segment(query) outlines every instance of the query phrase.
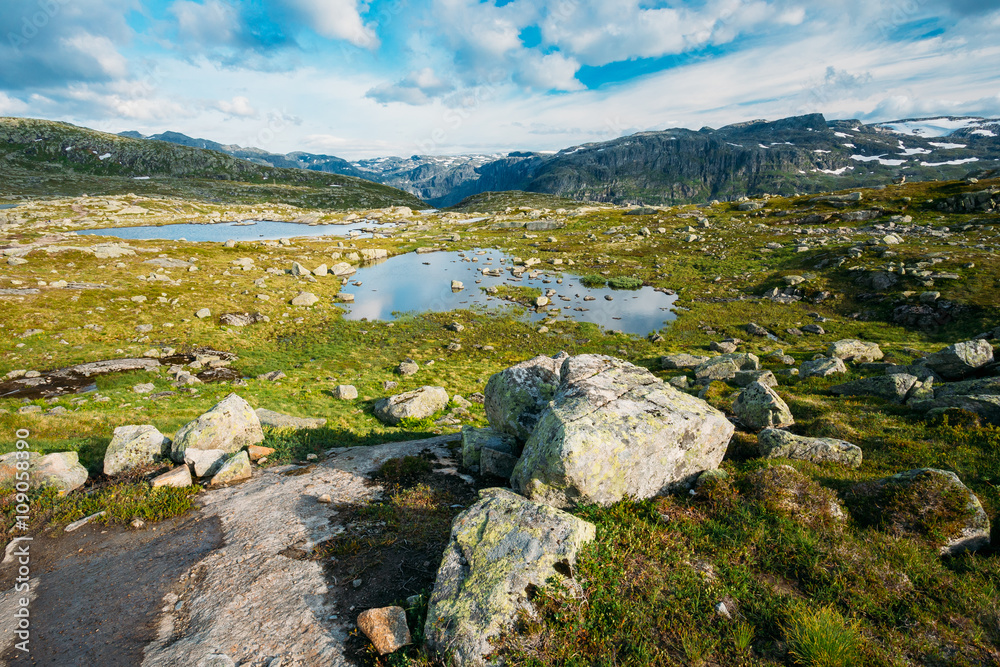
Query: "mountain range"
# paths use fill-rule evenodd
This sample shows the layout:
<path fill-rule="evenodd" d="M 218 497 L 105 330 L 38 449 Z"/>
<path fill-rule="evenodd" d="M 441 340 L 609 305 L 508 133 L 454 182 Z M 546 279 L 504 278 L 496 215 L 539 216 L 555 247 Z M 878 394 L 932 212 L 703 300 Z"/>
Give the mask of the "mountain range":
<path fill-rule="evenodd" d="M 172 131 L 147 137 L 131 131 L 123 136 L 150 139 L 221 152 L 264 166 L 299 169 L 357 177 L 398 188 L 438 207 L 450 206 L 471 195 L 492 191 L 517 190 L 556 195 L 580 200 L 640 204 L 679 204 L 731 199 L 768 193 L 818 192 L 884 184 L 902 176 L 919 181 L 995 175 L 1000 167 L 1000 120 L 975 117 L 938 117 L 865 124 L 856 120 L 828 120 L 818 113 L 772 121 L 756 120 L 715 129 L 706 127 L 696 131 L 680 128 L 634 134 L 609 141 L 575 146 L 552 153 L 523 151 L 486 155 L 388 157 L 351 161 L 336 156 L 298 152 L 283 154 L 189 137 Z"/>

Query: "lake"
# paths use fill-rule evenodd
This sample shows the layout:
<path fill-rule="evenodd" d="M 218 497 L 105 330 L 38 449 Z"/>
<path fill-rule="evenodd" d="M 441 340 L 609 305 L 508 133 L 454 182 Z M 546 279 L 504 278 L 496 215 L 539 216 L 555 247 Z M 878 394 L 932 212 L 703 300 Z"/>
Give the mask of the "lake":
<path fill-rule="evenodd" d="M 664 323 L 675 319 L 673 305 L 677 298 L 646 287 L 634 291 L 584 287 L 576 275 L 554 272 L 537 265 L 526 271 L 520 280 L 514 279 L 507 269 L 512 266 L 510 258 L 496 249 L 461 252 L 409 253 L 393 257 L 380 263 L 360 267 L 340 291 L 356 295 L 354 304 L 341 304 L 349 320 L 393 320 L 397 314 L 428 311 L 444 312 L 477 306 L 492 309 L 505 307 L 509 302 L 486 293 L 481 289 L 489 286 L 516 285 L 556 291 L 556 295 L 550 296 L 550 307 L 559 306 L 559 317 L 598 324 L 605 329 L 643 335 L 661 328 Z M 526 315 L 537 322 L 556 313 L 538 313 L 529 308 Z M 501 277 L 481 275 L 483 267 L 503 270 Z M 450 287 L 452 279 L 462 281 L 465 289 L 454 293 Z M 528 273 L 537 270 L 542 272 L 534 279 L 528 278 Z M 563 284 L 555 283 L 561 276 Z M 595 300 L 583 300 L 589 296 Z"/>
<path fill-rule="evenodd" d="M 346 225 L 321 225 L 311 226 L 306 224 L 272 221 L 247 221 L 255 224 L 225 222 L 208 224 L 197 224 L 185 223 L 156 226 L 143 226 L 80 230 L 75 233 L 83 235 L 111 236 L 129 240 L 178 240 L 183 239 L 193 242 L 208 242 L 276 240 L 286 238 L 322 236 L 349 236 L 352 231 L 362 232 L 358 238 L 370 238 L 371 234 L 361 230 L 380 230 L 391 231 L 393 224 L 375 224 L 370 219 Z"/>

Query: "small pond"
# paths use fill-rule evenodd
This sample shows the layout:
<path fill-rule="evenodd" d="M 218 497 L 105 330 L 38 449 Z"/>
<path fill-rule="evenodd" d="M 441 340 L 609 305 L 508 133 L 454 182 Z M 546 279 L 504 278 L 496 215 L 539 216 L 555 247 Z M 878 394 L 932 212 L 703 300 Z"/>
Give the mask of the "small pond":
<path fill-rule="evenodd" d="M 20 205 L 18 204 L 0 204 L 0 210 L 5 209 L 11 209 L 16 207 Z"/>
<path fill-rule="evenodd" d="M 234 223 L 228 222 L 205 224 L 182 223 L 157 226 L 144 226 L 78 230 L 77 234 L 108 236 L 131 240 L 185 240 L 193 242 L 204 242 L 247 241 L 316 236 L 349 236 L 354 231 L 360 232 L 359 238 L 370 238 L 373 230 L 380 233 L 388 232 L 395 226 L 391 223 L 377 224 L 368 219 L 345 225 L 314 225 L 274 221 L 250 221 Z"/>
<path fill-rule="evenodd" d="M 509 257 L 497 250 L 477 250 L 463 253 L 458 252 L 410 253 L 393 257 L 383 262 L 361 267 L 340 290 L 355 295 L 354 304 L 342 304 L 348 319 L 393 320 L 396 313 L 432 311 L 443 312 L 477 306 L 493 309 L 503 308 L 509 303 L 480 289 L 491 286 L 512 285 L 557 291 L 550 299 L 550 307 L 560 307 L 560 311 L 541 313 L 529 308 L 527 315 L 535 322 L 553 315 L 597 324 L 606 329 L 643 335 L 661 328 L 665 322 L 676 319 L 672 307 L 677 298 L 646 287 L 634 291 L 583 287 L 575 274 L 549 272 L 538 264 L 527 271 L 518 280 L 508 271 L 512 264 Z M 504 273 L 500 277 L 481 275 L 482 268 L 499 269 Z M 452 280 L 462 281 L 464 289 L 455 293 L 450 287 Z M 529 278 L 528 273 L 538 270 L 537 278 Z"/>

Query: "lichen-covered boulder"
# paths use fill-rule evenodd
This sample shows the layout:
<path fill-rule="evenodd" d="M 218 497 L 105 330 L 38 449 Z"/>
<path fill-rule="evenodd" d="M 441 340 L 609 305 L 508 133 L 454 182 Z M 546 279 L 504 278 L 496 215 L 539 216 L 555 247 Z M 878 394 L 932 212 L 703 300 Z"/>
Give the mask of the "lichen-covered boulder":
<path fill-rule="evenodd" d="M 88 479 L 88 471 L 80 464 L 77 452 L 71 451 L 69 452 L 60 452 L 42 456 L 34 460 L 29 468 L 30 482 L 32 488 L 52 487 L 57 489 L 61 496 L 82 486 Z"/>
<path fill-rule="evenodd" d="M 700 364 L 694 369 L 696 378 L 701 381 L 709 381 L 718 380 L 727 381 L 733 379 L 739 371 L 755 371 L 760 369 L 759 358 L 750 353 L 721 354 Z"/>
<path fill-rule="evenodd" d="M 690 483 L 699 472 L 719 466 L 735 428 L 723 414 L 705 402 L 668 386 L 645 369 L 602 354 L 568 357 L 562 366 L 560 386 L 549 408 L 543 413 L 527 442 L 512 477 L 512 486 L 528 497 L 560 508 L 579 503 L 611 504 L 627 496 L 644 499 Z"/>
<path fill-rule="evenodd" d="M 31 464 L 42 456 L 39 452 L 20 450 L 0 455 L 0 487 L 11 486 L 17 481 L 17 473 L 20 471 L 26 471 L 30 468 Z"/>
<path fill-rule="evenodd" d="M 994 354 L 992 346 L 988 341 L 980 339 L 957 343 L 947 347 L 929 356 L 924 360 L 924 364 L 935 371 L 946 380 L 960 379 L 989 364 L 994 360 Z"/>
<path fill-rule="evenodd" d="M 973 413 L 990 424 L 1000 426 L 1000 395 L 982 394 L 978 395 L 954 395 L 929 398 L 925 400 L 912 400 L 906 405 L 917 412 L 926 412 L 929 417 L 941 414 L 950 409 L 958 409 Z"/>
<path fill-rule="evenodd" d="M 388 397 L 377 402 L 374 407 L 374 414 L 383 423 L 394 426 L 399 424 L 403 419 L 424 419 L 445 408 L 449 401 L 448 392 L 442 387 L 423 386 L 417 389 Z"/>
<path fill-rule="evenodd" d="M 443 556 L 429 602 L 425 631 L 428 647 L 446 656 L 452 666 L 479 667 L 496 663 L 487 657 L 493 651 L 489 640 L 511 627 L 519 610 L 530 611 L 531 591 L 544 586 L 552 578 L 567 580 L 581 546 L 595 538 L 595 526 L 557 509 L 533 502 L 504 489 L 482 489 L 478 501 L 456 517 L 452 525 L 451 538 Z"/>
<path fill-rule="evenodd" d="M 847 361 L 853 361 L 857 363 L 873 362 L 883 358 L 884 354 L 877 343 L 862 341 L 855 339 L 844 339 L 830 344 L 827 351 L 828 357 L 835 357 Z"/>
<path fill-rule="evenodd" d="M 185 451 L 184 462 L 189 466 L 192 473 L 195 477 L 206 477 L 211 476 L 218 472 L 228 459 L 229 455 L 225 450 L 217 449 L 205 450 L 189 448 Z"/>
<path fill-rule="evenodd" d="M 827 377 L 834 374 L 847 373 L 847 368 L 842 359 L 835 357 L 817 359 L 804 362 L 800 368 L 800 378 L 805 379 L 811 377 Z"/>
<path fill-rule="evenodd" d="M 539 356 L 506 369 L 492 376 L 486 385 L 484 406 L 487 419 L 494 430 L 514 436 L 523 442 L 528 439 L 534 429 L 539 417 L 555 394 L 559 386 L 561 366 L 567 355 L 562 353 L 554 357 Z"/>
<path fill-rule="evenodd" d="M 264 437 L 260 421 L 253 408 L 243 399 L 234 393 L 227 396 L 208 411 L 183 427 L 177 433 L 171 448 L 171 458 L 178 463 L 183 462 L 186 449 L 208 450 L 220 449 L 230 453 L 238 451 L 244 447 L 262 442 Z"/>
<path fill-rule="evenodd" d="M 252 472 L 249 457 L 247 451 L 240 451 L 226 460 L 211 479 L 210 486 L 217 486 L 235 482 L 251 478 Z"/>
<path fill-rule="evenodd" d="M 875 526 L 896 535 L 911 535 L 927 540 L 937 547 L 941 555 L 954 555 L 988 546 L 990 542 L 990 522 L 977 496 L 969 490 L 953 472 L 928 468 L 905 471 L 886 478 L 856 485 L 847 496 L 853 515 L 860 524 Z"/>
<path fill-rule="evenodd" d="M 483 449 L 480 464 L 480 471 L 483 476 L 491 476 L 505 479 L 509 479 L 512 475 L 519 458 L 512 454 L 492 449 Z"/>
<path fill-rule="evenodd" d="M 674 354 L 661 357 L 661 368 L 667 370 L 675 370 L 679 369 L 686 370 L 691 370 L 703 363 L 709 360 L 709 357 L 692 355 L 684 352 L 679 354 Z"/>
<path fill-rule="evenodd" d="M 941 398 L 951 396 L 992 395 L 1000 395 L 1000 377 L 990 377 L 974 380 L 947 383 L 937 386 L 934 393 L 935 397 Z"/>
<path fill-rule="evenodd" d="M 481 454 L 484 450 L 489 449 L 505 453 L 509 455 L 515 455 L 520 449 L 516 440 L 513 436 L 499 432 L 492 428 L 477 428 L 465 425 L 462 430 L 462 448 L 463 466 L 475 471 L 479 469 Z"/>
<path fill-rule="evenodd" d="M 745 387 L 754 382 L 759 382 L 769 387 L 775 387 L 779 385 L 776 377 L 772 371 L 768 370 L 758 370 L 756 371 L 738 371 L 731 382 L 737 386 Z"/>
<path fill-rule="evenodd" d="M 815 438 L 796 435 L 780 429 L 765 429 L 758 434 L 758 444 L 761 455 L 767 458 L 784 458 L 821 463 L 833 462 L 856 468 L 861 465 L 863 456 L 861 448 L 851 443 L 841 440 L 829 438 Z"/>
<path fill-rule="evenodd" d="M 104 457 L 104 474 L 114 475 L 131 468 L 148 464 L 169 456 L 171 441 L 161 433 L 152 425 L 129 425 L 115 428 Z"/>
<path fill-rule="evenodd" d="M 894 374 L 865 378 L 831 387 L 830 391 L 834 394 L 840 396 L 877 396 L 896 403 L 904 403 L 918 382 L 915 376 L 904 374 Z"/>
<path fill-rule="evenodd" d="M 758 382 L 754 382 L 747 386 L 737 397 L 732 406 L 733 412 L 743 424 L 752 429 L 778 428 L 794 424 L 794 419 L 788 406 L 774 390 Z"/>

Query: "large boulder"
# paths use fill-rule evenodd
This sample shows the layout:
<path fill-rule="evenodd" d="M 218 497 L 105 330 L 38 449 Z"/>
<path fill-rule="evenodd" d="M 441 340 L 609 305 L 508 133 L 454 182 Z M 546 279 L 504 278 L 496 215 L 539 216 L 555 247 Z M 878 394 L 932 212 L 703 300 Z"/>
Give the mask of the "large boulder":
<path fill-rule="evenodd" d="M 155 462 L 161 458 L 169 457 L 171 441 L 161 433 L 152 425 L 129 425 L 115 428 L 112 439 L 104 455 L 104 474 L 114 475 L 134 467 L 138 467 Z"/>
<path fill-rule="evenodd" d="M 530 593 L 554 578 L 566 581 L 580 548 L 595 537 L 595 526 L 555 508 L 533 502 L 504 489 L 482 489 L 479 501 L 456 517 L 452 525 L 451 538 L 443 556 L 429 602 L 425 631 L 427 645 L 433 650 L 449 656 L 451 664 L 466 667 L 478 667 L 497 663 L 486 656 L 493 651 L 490 640 L 511 627 L 519 611 L 531 612 Z"/>
<path fill-rule="evenodd" d="M 501 452 L 510 455 L 515 455 L 520 449 L 516 440 L 513 436 L 499 432 L 492 428 L 476 428 L 466 425 L 462 430 L 462 457 L 464 467 L 478 471 L 483 450 L 487 449 Z"/>
<path fill-rule="evenodd" d="M 539 356 L 506 369 L 492 376 L 486 385 L 484 405 L 486 416 L 492 428 L 515 437 L 522 441 L 526 441 L 534 429 L 542 412 L 546 409 L 559 387 L 561 366 L 567 355 L 562 353 L 554 357 Z"/>
<path fill-rule="evenodd" d="M 610 504 L 628 496 L 644 499 L 690 483 L 699 472 L 719 466 L 735 428 L 723 414 L 707 403 L 665 384 L 646 370 L 618 359 L 602 355 L 582 355 L 568 358 L 563 362 L 559 389 L 528 440 L 512 477 L 512 486 L 530 498 L 562 508 L 578 503 Z"/>
<path fill-rule="evenodd" d="M 709 360 L 709 357 L 692 355 L 684 352 L 679 354 L 674 354 L 661 357 L 661 368 L 667 370 L 692 370 L 701 364 Z"/>
<path fill-rule="evenodd" d="M 747 386 L 737 397 L 732 406 L 733 412 L 747 427 L 755 430 L 767 428 L 778 428 L 794 424 L 794 419 L 788 406 L 774 390 L 758 382 L 754 382 Z"/>
<path fill-rule="evenodd" d="M 833 462 L 856 468 L 862 463 L 863 454 L 861 448 L 851 443 L 841 440 L 829 438 L 818 438 L 799 436 L 780 429 L 765 429 L 758 434 L 758 444 L 761 455 L 767 458 L 784 458 L 821 463 Z"/>
<path fill-rule="evenodd" d="M 396 426 L 404 419 L 421 419 L 426 418 L 445 408 L 449 400 L 448 392 L 441 387 L 424 386 L 415 390 L 392 396 L 378 401 L 374 407 L 375 416 L 385 424 Z"/>
<path fill-rule="evenodd" d="M 80 464 L 77 452 L 70 451 L 68 452 L 60 452 L 42 456 L 33 461 L 29 469 L 30 483 L 33 488 L 53 487 L 58 490 L 61 496 L 82 486 L 88 479 L 88 471 Z"/>
<path fill-rule="evenodd" d="M 833 386 L 829 390 L 834 394 L 840 396 L 877 396 L 896 403 L 904 403 L 916 385 L 921 384 L 915 376 L 904 374 L 894 374 L 865 378 Z"/>
<path fill-rule="evenodd" d="M 811 377 L 827 377 L 836 374 L 847 373 L 847 368 L 842 359 L 835 357 L 817 359 L 804 362 L 800 368 L 800 378 L 805 379 Z"/>
<path fill-rule="evenodd" d="M 827 351 L 828 356 L 858 363 L 873 362 L 883 358 L 884 355 L 877 343 L 867 342 L 854 339 L 843 339 L 830 344 Z"/>
<path fill-rule="evenodd" d="M 732 380 L 739 371 L 755 371 L 760 369 L 759 358 L 750 353 L 740 353 L 736 354 L 725 354 L 711 358 L 700 364 L 694 369 L 696 378 L 700 381 L 707 381 L 720 380 L 725 381 Z"/>
<path fill-rule="evenodd" d="M 176 463 L 184 462 L 185 450 L 189 449 L 210 450 L 221 449 L 228 453 L 233 453 L 247 446 L 257 444 L 263 441 L 264 437 L 260 421 L 252 407 L 243 399 L 235 394 L 230 394 L 195 420 L 182 427 L 176 434 L 171 450 L 171 457 Z"/>
<path fill-rule="evenodd" d="M 289 428 L 297 430 L 308 429 L 315 429 L 323 427 L 328 421 L 324 418 L 304 418 L 296 417 L 263 408 L 258 408 L 255 412 L 262 426 L 269 426 L 273 428 Z"/>
<path fill-rule="evenodd" d="M 989 377 L 974 380 L 946 383 L 939 385 L 935 388 L 935 397 L 941 398 L 945 397 L 954 396 L 987 395 L 1000 395 L 1000 377 Z"/>
<path fill-rule="evenodd" d="M 848 498 L 851 503 L 852 513 L 861 524 L 875 526 L 897 535 L 910 535 L 923 538 L 937 546 L 941 555 L 954 555 L 988 546 L 990 542 L 990 522 L 977 496 L 969 490 L 953 472 L 925 468 L 902 472 L 890 477 L 857 485 L 851 491 Z"/>
<path fill-rule="evenodd" d="M 961 409 L 975 414 L 988 423 L 1000 426 L 1000 395 L 990 394 L 981 394 L 977 395 L 954 395 L 929 398 L 925 400 L 911 400 L 907 406 L 918 412 L 925 412 L 932 417 L 936 415 L 945 413 L 948 409 Z"/>
<path fill-rule="evenodd" d="M 988 341 L 980 339 L 957 343 L 947 347 L 929 356 L 924 360 L 924 364 L 935 371 L 946 380 L 960 379 L 989 364 L 993 361 L 994 355 L 992 346 Z"/>
<path fill-rule="evenodd" d="M 20 471 L 27 471 L 35 461 L 42 456 L 39 452 L 19 450 L 2 455 L 0 455 L 0 487 L 13 486 L 17 480 L 17 473 Z"/>

